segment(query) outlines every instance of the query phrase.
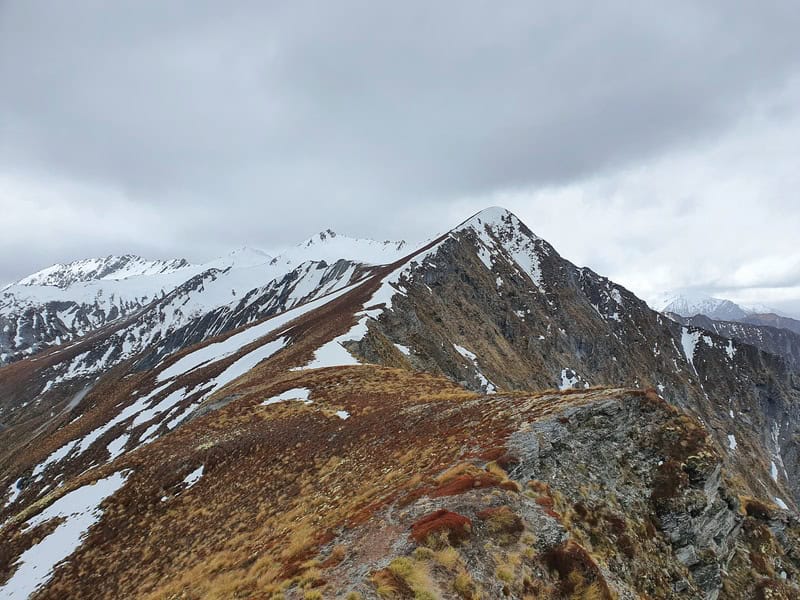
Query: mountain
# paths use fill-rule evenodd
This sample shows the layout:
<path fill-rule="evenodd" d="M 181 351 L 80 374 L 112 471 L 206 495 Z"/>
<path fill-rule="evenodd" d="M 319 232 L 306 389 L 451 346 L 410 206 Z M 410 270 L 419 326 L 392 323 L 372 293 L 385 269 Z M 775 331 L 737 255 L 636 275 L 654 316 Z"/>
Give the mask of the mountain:
<path fill-rule="evenodd" d="M 377 241 L 369 239 L 357 239 L 339 235 L 335 232 L 328 229 L 283 252 L 271 262 L 276 265 L 295 265 L 301 262 L 313 259 L 319 261 L 334 262 L 343 259 L 364 264 L 375 265 L 388 264 L 397 260 L 409 252 L 405 241 Z"/>
<path fill-rule="evenodd" d="M 420 246 L 342 239 L 325 232 L 263 264 L 202 269 L 132 312 L 89 328 L 83 336 L 37 351 L 0 369 L 0 537 L 0 596 L 50 598 L 604 598 L 798 598 L 800 525 L 795 514 L 800 500 L 800 379 L 781 357 L 714 332 L 672 321 L 608 278 L 568 262 L 509 211 L 491 207 Z"/>
<path fill-rule="evenodd" d="M 66 288 L 77 283 L 104 280 L 119 280 L 136 276 L 166 274 L 192 267 L 185 259 L 161 260 L 149 260 L 133 255 L 126 255 L 80 260 L 65 264 L 57 264 L 37 272 L 24 278 L 12 285 L 25 286 L 53 286 L 61 288 Z"/>
<path fill-rule="evenodd" d="M 660 312 L 677 314 L 684 317 L 692 317 L 696 315 L 704 315 L 712 319 L 728 321 L 740 320 L 748 316 L 751 311 L 729 300 L 716 298 L 702 294 L 684 294 L 666 293 L 653 302 L 653 307 Z"/>
<path fill-rule="evenodd" d="M 378 242 L 339 236 L 328 230 L 274 257 L 254 248 L 243 247 L 205 264 L 191 265 L 184 260 L 150 261 L 132 256 L 82 260 L 64 265 L 56 265 L 27 277 L 0 292 L 0 365 L 12 362 L 50 347 L 78 339 L 101 327 L 130 318 L 138 323 L 134 331 L 126 330 L 102 367 L 132 355 L 154 341 L 183 335 L 177 332 L 201 315 L 218 320 L 215 326 L 185 339 L 195 341 L 256 317 L 271 314 L 335 289 L 339 280 L 346 283 L 358 264 L 375 264 L 379 261 L 391 262 L 402 254 L 406 242 Z"/>

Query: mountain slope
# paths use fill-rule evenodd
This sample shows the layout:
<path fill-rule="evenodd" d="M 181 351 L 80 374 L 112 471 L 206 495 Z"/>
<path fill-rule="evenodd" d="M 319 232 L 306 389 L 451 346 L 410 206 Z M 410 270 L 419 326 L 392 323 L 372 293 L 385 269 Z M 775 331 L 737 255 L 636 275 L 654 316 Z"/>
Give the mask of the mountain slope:
<path fill-rule="evenodd" d="M 772 313 L 753 313 L 741 319 L 742 322 L 748 323 L 754 325 L 760 325 L 789 330 L 796 334 L 800 334 L 800 321 L 789 317 L 782 316 Z"/>
<path fill-rule="evenodd" d="M 8 550 L 0 559 L 0 591 L 45 584 L 39 597 L 271 597 L 342 597 L 354 590 L 366 597 L 486 597 L 687 598 L 796 597 L 798 523 L 785 511 L 797 503 L 799 392 L 796 376 L 774 355 L 662 316 L 619 285 L 565 260 L 507 210 L 487 209 L 422 247 L 394 249 L 391 263 L 287 259 L 290 270 L 221 304 L 192 305 L 196 298 L 224 297 L 238 270 L 202 272 L 134 314 L 91 331 L 85 338 L 0 368 L 0 506 L 0 534 Z M 29 570 L 47 542 L 67 532 L 53 516 L 66 520 L 68 530 L 88 533 L 73 539 L 61 567 L 42 562 L 37 580 Z M 79 500 L 95 518 L 75 525 L 61 507 Z"/>
<path fill-rule="evenodd" d="M 549 244 L 535 236 L 512 215 L 479 215 L 451 234 L 426 261 L 421 261 L 403 281 L 405 294 L 394 297 L 391 308 L 357 347 L 366 360 L 392 365 L 390 341 L 409 349 L 409 355 L 402 358 L 418 368 L 445 375 L 474 389 L 486 389 L 484 380 L 501 389 L 544 389 L 563 386 L 622 385 L 657 388 L 669 401 L 696 414 L 724 448 L 729 445 L 729 435 L 740 441 L 739 451 L 728 454 L 754 489 L 770 488 L 778 498 L 796 494 L 797 450 L 793 441 L 798 431 L 798 381 L 779 358 L 698 329 L 683 327 L 655 312 L 630 292 L 585 268 L 578 268 L 561 258 Z M 744 440 L 754 441 L 744 456 Z M 466 349 L 475 359 L 465 357 L 458 347 Z M 486 251 L 492 260 L 483 261 Z"/>
<path fill-rule="evenodd" d="M 731 322 L 710 319 L 702 315 L 687 318 L 671 313 L 666 314 L 671 318 L 686 325 L 702 328 L 720 335 L 758 348 L 768 353 L 779 356 L 785 360 L 788 367 L 796 372 L 800 372 L 800 335 L 788 329 L 758 324 L 752 324 L 745 321 Z"/>

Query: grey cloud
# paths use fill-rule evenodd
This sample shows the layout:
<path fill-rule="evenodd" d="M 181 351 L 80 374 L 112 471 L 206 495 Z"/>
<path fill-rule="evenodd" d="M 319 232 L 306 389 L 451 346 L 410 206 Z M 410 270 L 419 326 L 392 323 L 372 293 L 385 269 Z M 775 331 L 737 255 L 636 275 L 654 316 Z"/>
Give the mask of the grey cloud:
<path fill-rule="evenodd" d="M 4 9 L 1 52 L 3 81 L 10 83 L 0 105 L 5 125 L 4 163 L 19 161 L 118 184 L 153 198 L 178 188 L 205 197 L 223 192 L 241 173 L 254 185 L 239 192 L 242 201 L 269 190 L 292 193 L 297 175 L 309 169 L 326 188 L 348 187 L 357 195 L 382 191 L 392 196 L 473 193 L 501 187 L 568 180 L 693 138 L 736 118 L 754 91 L 778 83 L 798 65 L 797 13 L 789 3 L 767 3 L 732 11 L 727 1 L 701 10 L 689 4 L 655 5 L 612 3 L 584 10 L 569 2 L 556 9 L 522 3 L 499 6 L 492 3 L 296 3 L 283 11 L 267 3 L 177 3 L 167 12 L 161 3 L 61 3 L 9 2 Z"/>

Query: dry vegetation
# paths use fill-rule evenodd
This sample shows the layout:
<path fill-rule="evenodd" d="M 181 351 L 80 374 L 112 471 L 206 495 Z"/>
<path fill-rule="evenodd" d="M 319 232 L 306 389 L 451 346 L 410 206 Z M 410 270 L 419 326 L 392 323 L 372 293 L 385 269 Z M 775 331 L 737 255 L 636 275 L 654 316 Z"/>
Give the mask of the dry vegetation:
<path fill-rule="evenodd" d="M 479 397 L 444 379 L 404 369 L 364 366 L 291 373 L 268 360 L 225 391 L 237 400 L 120 459 L 78 477 L 17 517 L 19 522 L 67 490 L 122 468 L 132 473 L 124 488 L 106 502 L 104 517 L 72 559 L 59 569 L 42 598 L 66 597 L 176 599 L 375 597 L 432 600 L 442 598 L 485 599 L 506 596 L 530 599 L 608 600 L 616 596 L 605 574 L 610 570 L 627 581 L 646 580 L 653 597 L 669 597 L 673 576 L 687 576 L 671 563 L 670 550 L 653 521 L 630 514 L 610 496 L 603 504 L 570 499 L 544 481 L 527 481 L 524 488 L 508 474 L 520 461 L 506 446 L 509 434 L 528 423 L 553 418 L 567 424 L 563 409 L 616 399 L 645 403 L 664 414 L 663 436 L 653 442 L 664 447 L 670 466 L 656 473 L 651 500 L 654 504 L 672 499 L 704 463 L 705 435 L 695 423 L 647 392 L 601 389 L 565 393 L 513 394 Z M 778 551 L 765 528 L 752 525 L 747 533 L 756 545 L 737 572 L 755 569 L 754 595 L 781 598 L 783 583 L 766 558 Z M 541 549 L 541 532 L 530 526 L 531 511 L 568 533 L 567 541 Z M 0 557 L 3 568 L 40 533 L 5 530 L 10 540 Z M 262 407 L 261 401 L 292 387 L 309 387 L 313 403 L 288 402 Z M 748 522 L 768 519 L 771 513 L 754 499 L 741 501 Z M 183 478 L 202 463 L 205 475 L 191 490 L 184 487 Z M 352 417 L 343 421 L 334 413 L 345 409 Z"/>

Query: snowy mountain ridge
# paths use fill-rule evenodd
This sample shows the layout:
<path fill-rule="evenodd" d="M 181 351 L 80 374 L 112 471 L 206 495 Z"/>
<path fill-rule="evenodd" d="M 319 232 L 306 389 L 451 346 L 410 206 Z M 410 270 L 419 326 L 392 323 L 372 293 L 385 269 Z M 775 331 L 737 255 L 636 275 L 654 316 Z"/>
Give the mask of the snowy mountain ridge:
<path fill-rule="evenodd" d="M 323 261 L 330 263 L 342 259 L 369 265 L 381 265 L 395 262 L 411 251 L 406 241 L 378 241 L 370 239 L 353 238 L 341 235 L 329 229 L 315 235 L 296 245 L 281 252 L 271 261 L 272 265 L 294 266 L 309 261 Z"/>
<path fill-rule="evenodd" d="M 715 320 L 734 321 L 743 319 L 753 314 L 776 313 L 774 309 L 761 305 L 752 306 L 739 304 L 727 299 L 717 298 L 706 294 L 694 292 L 665 292 L 654 299 L 649 303 L 653 309 L 663 313 L 674 313 L 683 317 L 692 317 L 698 315 L 704 315 Z"/>
<path fill-rule="evenodd" d="M 130 255 L 86 259 L 50 266 L 0 290 L 0 365 L 35 353 L 45 348 L 75 339 L 95 329 L 132 315 L 154 302 L 159 302 L 162 312 L 157 329 L 160 335 L 184 326 L 190 320 L 217 310 L 232 314 L 244 298 L 264 310 L 288 309 L 298 302 L 332 290 L 337 284 L 330 278 L 333 271 L 346 282 L 353 275 L 356 265 L 376 265 L 392 263 L 407 253 L 407 243 L 351 238 L 326 230 L 273 257 L 260 249 L 244 246 L 204 264 L 191 264 L 184 259 L 150 260 Z M 141 331 L 127 348 L 132 351 L 152 341 L 152 334 Z M 255 298 L 277 295 L 281 298 L 260 304 Z M 238 310 L 253 310 L 245 305 Z M 347 263 L 333 268 L 340 261 Z"/>
<path fill-rule="evenodd" d="M 55 286 L 63 289 L 77 283 L 83 283 L 95 280 L 120 280 L 136 276 L 144 276 L 170 273 L 191 267 L 190 263 L 184 259 L 180 258 L 168 260 L 149 260 L 136 255 L 127 254 L 120 256 L 111 255 L 100 258 L 91 258 L 79 260 L 63 264 L 56 264 L 31 274 L 6 287 L 17 286 Z"/>

